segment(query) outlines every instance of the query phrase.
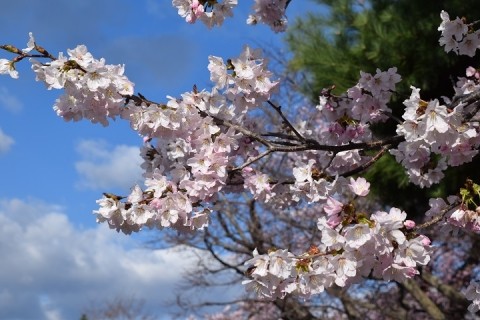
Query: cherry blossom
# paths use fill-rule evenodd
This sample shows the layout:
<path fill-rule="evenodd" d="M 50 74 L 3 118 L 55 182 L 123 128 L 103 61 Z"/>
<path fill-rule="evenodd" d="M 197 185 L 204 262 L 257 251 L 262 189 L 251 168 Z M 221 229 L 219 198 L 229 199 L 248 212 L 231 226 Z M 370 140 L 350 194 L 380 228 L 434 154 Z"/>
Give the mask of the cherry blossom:
<path fill-rule="evenodd" d="M 253 7 L 253 14 L 247 19 L 247 23 L 254 25 L 260 22 L 268 25 L 276 32 L 281 32 L 286 30 L 287 26 L 287 20 L 285 14 L 285 10 L 287 6 L 287 0 L 255 0 Z"/>
<path fill-rule="evenodd" d="M 200 20 L 210 28 L 222 25 L 225 18 L 233 16 L 232 9 L 237 5 L 238 1 L 236 0 L 223 0 L 219 1 L 203 0 L 172 0 L 172 5 L 177 8 L 179 15 L 184 18 L 189 23 L 194 23 L 198 20 Z"/>
<path fill-rule="evenodd" d="M 449 14 L 442 10 L 441 14 L 442 22 L 437 29 L 443 33 L 439 41 L 440 45 L 445 46 L 445 51 L 448 52 L 452 51 L 461 55 L 467 55 L 473 57 L 480 46 L 480 30 L 473 31 L 469 29 L 469 25 L 465 23 L 465 19 L 456 18 L 455 20 L 450 20 Z"/>
<path fill-rule="evenodd" d="M 480 283 L 472 280 L 468 287 L 464 292 L 466 298 L 472 301 L 472 303 L 468 308 L 469 311 L 473 313 L 477 312 L 480 308 Z"/>
<path fill-rule="evenodd" d="M 359 196 L 366 196 L 369 192 L 370 184 L 365 178 L 361 177 L 360 177 L 356 179 L 350 178 L 350 182 L 349 187 L 352 192 Z"/>
<path fill-rule="evenodd" d="M 37 80 L 43 82 L 48 90 L 55 89 L 64 90 L 54 105 L 54 112 L 66 121 L 85 119 L 108 127 L 109 119 L 121 119 L 129 122 L 132 129 L 145 139 L 140 151 L 144 173 L 144 184 L 134 185 L 127 196 L 104 193 L 94 214 L 98 222 L 108 224 L 110 228 L 129 234 L 147 228 L 173 228 L 180 232 L 191 232 L 208 227 L 218 199 L 232 194 L 247 193 L 250 198 L 269 205 L 272 210 L 285 210 L 289 208 L 307 208 L 315 211 L 313 222 L 319 235 L 318 242 L 305 249 L 255 248 L 245 264 L 247 279 L 245 287 L 265 299 L 284 298 L 288 293 L 306 297 L 320 293 L 334 285 L 346 288 L 366 277 L 402 282 L 415 276 L 431 259 L 431 240 L 420 231 L 434 223 L 446 234 L 461 230 L 480 232 L 480 185 L 470 181 L 454 196 L 429 200 L 430 209 L 424 214 L 429 220 L 422 224 L 407 219 L 408 214 L 400 208 L 385 206 L 375 210 L 361 207 L 369 193 L 371 183 L 359 175 L 388 150 L 404 168 L 411 182 L 422 187 L 429 187 L 441 181 L 447 168 L 470 162 L 480 147 L 478 116 L 478 93 L 480 89 L 480 72 L 472 66 L 454 84 L 455 97 L 423 101 L 420 89 L 412 86 L 410 96 L 403 102 L 405 109 L 401 119 L 394 118 L 388 104 L 401 78 L 394 66 L 386 71 L 376 69 L 374 74 L 361 71 L 358 82 L 343 94 L 334 95 L 331 88 L 323 89 L 307 121 L 299 111 L 296 119 L 288 115 L 272 100 L 280 82 L 268 68 L 268 63 L 260 50 L 245 46 L 236 58 L 207 57 L 212 85 L 210 90 L 195 87 L 177 97 L 167 97 L 166 101 L 156 102 L 134 92 L 134 85 L 124 74 L 124 65 L 108 65 L 105 60 L 95 58 L 83 44 L 55 57 L 37 44 L 30 33 L 27 47 L 21 50 L 11 46 L 0 46 L 4 50 L 17 56 L 12 59 L 0 59 L 0 73 L 19 78 L 14 65 L 28 56 Z M 190 24 L 200 20 L 209 27 L 221 25 L 226 17 L 232 16 L 238 0 L 172 0 L 180 15 Z M 440 44 L 448 51 L 473 56 L 480 45 L 480 32 L 461 18 L 451 21 L 447 12 L 441 11 Z M 276 32 L 285 31 L 287 0 L 255 0 L 248 24 L 266 23 Z M 371 126 L 390 118 L 397 121 L 396 135 L 382 140 L 371 130 Z M 473 281 L 464 293 L 472 302 L 469 311 L 479 311 L 479 284 Z M 281 126 L 258 119 L 258 113 L 267 107 L 278 117 Z M 265 163 L 278 161 L 278 153 L 287 164 L 274 174 L 265 168 Z"/>
<path fill-rule="evenodd" d="M 19 77 L 18 72 L 15 68 L 12 62 L 6 59 L 0 59 L 0 74 L 9 74 L 13 79 L 17 79 Z"/>

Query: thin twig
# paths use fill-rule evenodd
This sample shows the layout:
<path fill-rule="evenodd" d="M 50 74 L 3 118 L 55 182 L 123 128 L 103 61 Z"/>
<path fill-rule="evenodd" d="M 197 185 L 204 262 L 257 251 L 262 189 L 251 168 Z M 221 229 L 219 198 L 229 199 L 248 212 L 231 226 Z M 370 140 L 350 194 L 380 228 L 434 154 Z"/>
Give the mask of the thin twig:
<path fill-rule="evenodd" d="M 277 106 L 272 102 L 269 99 L 267 102 L 281 117 L 283 121 L 294 133 L 301 141 L 305 141 L 305 139 L 296 129 L 286 117 L 281 110 L 281 106 Z"/>
<path fill-rule="evenodd" d="M 359 173 L 365 170 L 371 166 L 380 159 L 391 146 L 389 145 L 384 145 L 381 150 L 367 162 L 360 166 L 350 171 L 344 173 L 340 176 L 347 177 L 348 177 Z"/>
<path fill-rule="evenodd" d="M 379 148 L 386 145 L 395 146 L 400 142 L 404 141 L 405 137 L 398 135 L 382 140 L 379 140 L 371 142 L 357 143 L 350 143 L 343 145 L 336 146 L 322 145 L 317 141 L 313 139 L 307 139 L 306 146 L 308 150 L 327 151 L 338 152 L 358 149 L 369 150 Z"/>
<path fill-rule="evenodd" d="M 464 103 L 467 105 L 476 101 L 480 100 L 480 89 L 473 92 L 466 94 L 458 95 L 454 96 L 451 103 L 447 105 L 447 108 L 452 109 L 452 110 L 459 105 Z"/>
<path fill-rule="evenodd" d="M 270 132 L 266 132 L 268 133 L 261 134 L 261 136 L 268 137 L 276 137 L 288 140 L 298 141 L 298 137 L 293 136 L 288 134 L 282 133 Z"/>
<path fill-rule="evenodd" d="M 384 110 L 380 110 L 380 112 L 384 114 L 388 117 L 392 119 L 396 122 L 401 125 L 402 123 L 403 125 L 403 121 L 399 118 L 394 115 L 390 112 Z"/>
<path fill-rule="evenodd" d="M 443 219 L 446 213 L 447 213 L 453 209 L 460 204 L 459 201 L 453 203 L 446 208 L 442 210 L 439 214 L 432 219 L 422 224 L 418 225 L 414 228 L 413 227 L 413 231 L 417 231 L 431 226 L 437 223 Z"/>
<path fill-rule="evenodd" d="M 231 170 L 232 171 L 240 171 L 251 164 L 261 159 L 269 154 L 273 152 L 272 149 L 267 149 L 266 151 L 255 157 L 251 158 L 243 164 Z"/>

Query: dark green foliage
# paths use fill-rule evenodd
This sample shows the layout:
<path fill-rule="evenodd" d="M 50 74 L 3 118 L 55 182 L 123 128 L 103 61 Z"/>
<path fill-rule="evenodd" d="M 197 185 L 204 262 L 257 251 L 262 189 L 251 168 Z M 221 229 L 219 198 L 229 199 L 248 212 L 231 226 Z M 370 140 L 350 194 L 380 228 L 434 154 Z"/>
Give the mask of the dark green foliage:
<path fill-rule="evenodd" d="M 304 93 L 316 103 L 321 90 L 332 85 L 336 86 L 334 93 L 339 94 L 357 82 L 361 71 L 375 73 L 377 67 L 382 70 L 395 66 L 403 80 L 397 88 L 398 93 L 390 105 L 395 115 L 401 116 L 404 109 L 402 101 L 409 97 L 411 92 L 410 85 L 421 88 L 420 94 L 424 100 L 453 95 L 452 83 L 459 76 L 464 76 L 466 67 L 470 65 L 479 67 L 478 58 L 459 57 L 452 53 L 446 54 L 437 42 L 441 34 L 437 29 L 441 21 L 440 14 L 442 9 L 448 11 L 452 20 L 457 16 L 465 16 L 469 22 L 480 19 L 480 0 L 389 0 L 378 0 L 366 1 L 363 6 L 359 0 L 316 0 L 325 10 L 323 15 L 311 14 L 296 22 L 287 36 L 287 42 L 294 56 L 290 64 L 293 71 L 304 72 L 312 83 L 303 87 Z M 428 190 L 423 190 L 409 184 L 403 168 L 389 156 L 384 156 L 368 173 L 367 177 L 372 183 L 376 195 L 380 196 L 387 205 L 394 205 L 404 209 L 413 215 L 423 214 L 428 204 L 428 196 L 443 196 L 454 193 L 461 187 L 467 176 L 478 176 L 476 168 L 480 163 L 473 164 L 465 168 L 455 168 L 448 170 L 448 174 L 443 183 Z M 395 134 L 396 124 L 392 121 L 381 127 L 375 128 L 377 135 Z"/>
<path fill-rule="evenodd" d="M 411 0 L 395 1 L 369 1 L 368 6 L 360 7 L 358 1 L 352 0 L 323 1 L 317 0 L 318 4 L 327 4 L 329 10 L 323 16 L 311 14 L 296 23 L 287 36 L 287 41 L 294 55 L 291 65 L 292 69 L 306 71 L 312 76 L 314 92 L 308 92 L 315 100 L 322 88 L 335 84 L 338 89 L 338 93 L 355 84 L 359 77 L 359 70 L 374 73 L 377 67 L 384 70 L 395 65 L 404 80 L 400 93 L 408 93 L 410 84 L 420 87 L 425 98 L 438 97 L 437 93 L 452 94 L 451 76 L 464 75 L 465 67 L 476 61 L 469 58 L 460 58 L 452 53 L 447 55 L 438 44 L 440 34 L 437 29 L 441 21 L 439 12 L 443 9 L 449 12 L 452 18 L 464 14 L 471 21 L 480 18 L 480 1 L 450 1 L 433 0 L 415 1 Z"/>

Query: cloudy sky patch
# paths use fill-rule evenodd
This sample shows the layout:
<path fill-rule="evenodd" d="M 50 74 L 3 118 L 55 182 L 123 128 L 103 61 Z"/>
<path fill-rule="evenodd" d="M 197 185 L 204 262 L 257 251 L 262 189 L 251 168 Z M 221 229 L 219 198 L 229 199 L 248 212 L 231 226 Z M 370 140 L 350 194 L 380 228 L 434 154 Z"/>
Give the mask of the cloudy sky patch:
<path fill-rule="evenodd" d="M 10 149 L 11 147 L 14 143 L 14 139 L 3 132 L 3 131 L 0 127 L 0 155 L 7 153 Z"/>
<path fill-rule="evenodd" d="M 0 201 L 0 239 L 1 255 L 9 259 L 2 259 L 2 271 L 0 275 L 0 319 L 40 320 L 45 319 L 79 319 L 82 310 L 90 305 L 93 300 L 99 304 L 115 297 L 134 296 L 145 301 L 148 308 L 159 310 L 165 309 L 162 302 L 172 299 L 175 283 L 182 279 L 182 273 L 188 266 L 195 265 L 193 255 L 187 251 L 177 250 L 154 250 L 146 249 L 139 245 L 132 245 L 132 238 L 111 231 L 104 225 L 88 229 L 77 229 L 69 220 L 62 207 L 35 200 L 5 199 Z"/>
<path fill-rule="evenodd" d="M 134 146 L 120 145 L 112 146 L 101 140 L 82 140 L 77 146 L 76 150 L 81 159 L 74 164 L 79 177 L 77 187 L 108 192 L 111 188 L 129 189 L 136 183 L 142 182 L 142 171 L 140 167 L 142 161 L 139 146 Z"/>
<path fill-rule="evenodd" d="M 12 113 L 18 113 L 22 109 L 23 105 L 21 101 L 16 97 L 12 94 L 10 92 L 6 87 L 2 86 L 0 86 L 0 107 L 7 111 L 11 112 Z"/>

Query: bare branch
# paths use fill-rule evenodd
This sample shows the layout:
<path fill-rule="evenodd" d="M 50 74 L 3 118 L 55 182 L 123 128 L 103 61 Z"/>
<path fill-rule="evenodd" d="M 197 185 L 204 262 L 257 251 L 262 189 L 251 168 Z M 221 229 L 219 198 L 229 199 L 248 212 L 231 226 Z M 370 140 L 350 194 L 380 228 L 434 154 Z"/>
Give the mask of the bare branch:
<path fill-rule="evenodd" d="M 296 129 L 292 124 L 286 117 L 281 110 L 281 106 L 277 106 L 272 102 L 269 100 L 266 102 L 279 114 L 283 121 L 289 128 L 297 137 L 300 141 L 305 141 L 305 139 Z"/>

